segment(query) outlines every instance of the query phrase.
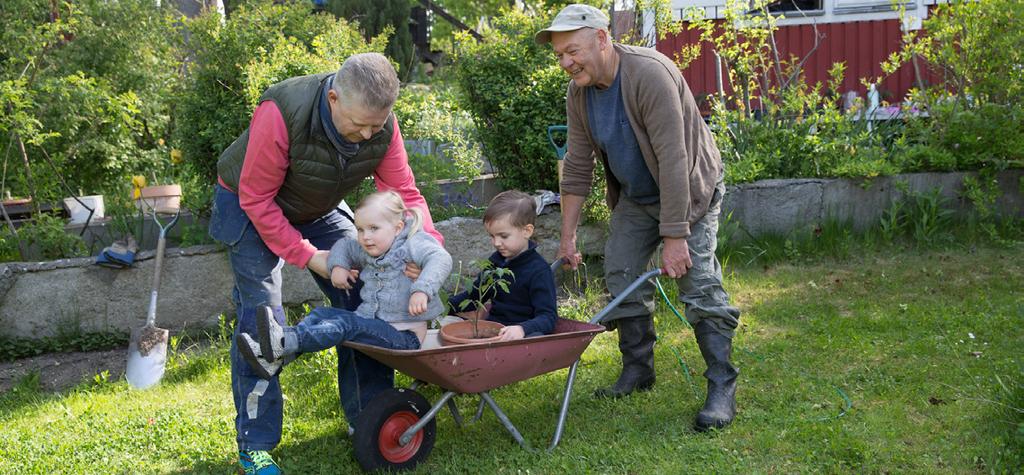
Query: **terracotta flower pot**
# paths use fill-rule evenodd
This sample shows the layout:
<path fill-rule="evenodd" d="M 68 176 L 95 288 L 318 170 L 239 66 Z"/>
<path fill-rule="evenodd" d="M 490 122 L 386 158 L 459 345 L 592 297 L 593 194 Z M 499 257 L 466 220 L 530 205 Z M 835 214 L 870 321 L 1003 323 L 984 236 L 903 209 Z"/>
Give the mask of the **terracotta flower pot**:
<path fill-rule="evenodd" d="M 440 339 L 443 346 L 474 343 L 485 343 L 501 340 L 497 333 L 505 326 L 500 323 L 484 320 L 478 322 L 479 338 L 473 338 L 473 321 L 465 321 L 449 324 L 442 327 L 439 332 Z"/>
<path fill-rule="evenodd" d="M 142 188 L 140 198 L 136 200 L 136 206 L 146 214 L 154 210 L 158 213 L 163 214 L 175 214 L 179 211 L 182 191 L 180 185 L 156 185 Z"/>

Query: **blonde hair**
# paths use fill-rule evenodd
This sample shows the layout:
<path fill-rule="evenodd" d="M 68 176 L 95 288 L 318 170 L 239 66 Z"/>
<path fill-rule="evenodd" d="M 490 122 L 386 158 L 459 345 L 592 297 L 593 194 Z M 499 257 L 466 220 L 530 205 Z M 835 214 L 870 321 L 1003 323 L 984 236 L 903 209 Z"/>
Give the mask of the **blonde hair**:
<path fill-rule="evenodd" d="M 409 224 L 408 237 L 412 237 L 417 232 L 421 230 L 423 225 L 423 220 L 422 211 L 418 208 L 408 208 L 399 194 L 393 191 L 374 192 L 363 198 L 353 212 L 357 213 L 364 208 L 374 207 L 389 214 L 393 223 L 404 222 L 406 215 L 410 216 L 413 220 Z"/>

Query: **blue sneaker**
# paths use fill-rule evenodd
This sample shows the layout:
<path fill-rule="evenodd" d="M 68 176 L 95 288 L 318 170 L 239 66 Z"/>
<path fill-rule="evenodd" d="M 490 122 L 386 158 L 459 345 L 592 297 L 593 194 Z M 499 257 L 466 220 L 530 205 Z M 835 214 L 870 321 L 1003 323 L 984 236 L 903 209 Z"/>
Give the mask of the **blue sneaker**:
<path fill-rule="evenodd" d="M 283 473 L 267 451 L 239 451 L 239 463 L 245 475 L 279 475 Z"/>

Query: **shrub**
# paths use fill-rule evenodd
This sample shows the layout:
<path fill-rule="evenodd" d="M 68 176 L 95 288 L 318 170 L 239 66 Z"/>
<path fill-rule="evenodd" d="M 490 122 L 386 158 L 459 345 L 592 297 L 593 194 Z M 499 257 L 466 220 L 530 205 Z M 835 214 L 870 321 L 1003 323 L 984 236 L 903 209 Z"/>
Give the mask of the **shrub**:
<path fill-rule="evenodd" d="M 500 183 L 503 187 L 526 190 L 557 189 L 556 156 L 546 138 L 547 126 L 566 123 L 565 94 L 568 79 L 558 66 L 548 46 L 535 44 L 532 33 L 545 28 L 551 19 L 544 15 L 531 17 L 521 12 L 505 11 L 492 21 L 493 30 L 487 33 L 484 41 L 477 42 L 467 35 L 460 35 L 454 65 L 455 77 L 478 129 L 482 131 L 480 138 L 485 155 L 497 168 Z"/>
<path fill-rule="evenodd" d="M 438 146 L 439 157 L 420 157 L 418 161 L 423 162 L 432 158 L 442 159 L 450 166 L 419 163 L 420 167 L 442 172 L 430 175 L 432 179 L 465 179 L 472 178 L 480 174 L 482 166 L 482 154 L 477 138 L 477 131 L 471 115 L 460 107 L 456 93 L 452 88 L 439 84 L 433 86 L 415 85 L 404 86 L 394 107 L 394 112 L 399 121 L 403 137 L 408 140 L 431 140 Z M 414 168 L 418 180 L 422 181 L 428 178 L 420 172 L 422 168 Z"/>
<path fill-rule="evenodd" d="M 239 6 L 223 24 L 217 14 L 210 12 L 185 22 L 189 33 L 183 47 L 189 54 L 188 73 L 177 116 L 176 139 L 184 153 L 184 160 L 198 173 L 212 183 L 218 157 L 247 127 L 259 96 L 270 85 L 293 76 L 336 70 L 347 56 L 358 53 L 383 51 L 387 40 L 387 32 L 367 42 L 355 26 L 330 15 L 311 15 L 309 5 L 299 2 L 276 3 L 269 0 L 258 0 Z"/>
<path fill-rule="evenodd" d="M 0 5 L 0 23 L 5 24 L 0 49 L 2 78 L 0 92 L 6 114 L 0 121 L 0 147 L 6 150 L 25 148 L 22 159 L 31 165 L 11 168 L 4 185 L 16 194 L 33 195 L 37 202 L 58 199 L 77 189 L 102 193 L 121 180 L 130 169 L 149 168 L 161 154 L 161 142 L 169 127 L 169 110 L 180 64 L 170 39 L 178 33 L 168 10 L 154 9 L 151 2 L 137 1 L 113 2 L 94 0 L 63 4 L 38 0 L 10 0 Z M 61 184 L 62 178 L 68 182 L 68 188 Z"/>

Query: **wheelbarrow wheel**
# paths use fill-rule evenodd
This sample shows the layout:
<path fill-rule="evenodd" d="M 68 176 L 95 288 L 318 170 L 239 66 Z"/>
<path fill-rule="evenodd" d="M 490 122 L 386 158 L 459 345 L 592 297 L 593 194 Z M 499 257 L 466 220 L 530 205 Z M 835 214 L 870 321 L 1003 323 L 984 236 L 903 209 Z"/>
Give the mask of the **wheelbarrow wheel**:
<path fill-rule="evenodd" d="M 436 421 L 432 418 L 404 447 L 399 441 L 402 434 L 410 427 L 418 422 L 431 408 L 430 403 L 421 395 L 415 391 L 406 389 L 391 389 L 380 394 L 362 411 L 356 423 L 353 438 L 353 448 L 355 456 L 362 469 L 366 471 L 388 470 L 399 471 L 411 469 L 427 458 L 435 442 Z"/>

